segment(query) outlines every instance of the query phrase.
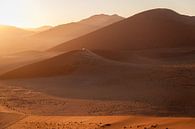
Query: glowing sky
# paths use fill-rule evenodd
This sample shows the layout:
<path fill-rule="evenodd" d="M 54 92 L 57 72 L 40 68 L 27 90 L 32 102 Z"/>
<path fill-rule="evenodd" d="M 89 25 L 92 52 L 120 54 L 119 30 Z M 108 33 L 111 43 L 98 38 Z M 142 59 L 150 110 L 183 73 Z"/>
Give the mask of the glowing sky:
<path fill-rule="evenodd" d="M 95 14 L 105 13 L 106 14 L 118 14 L 125 17 L 128 17 L 134 14 L 148 9 L 160 7 L 169 8 L 185 14 L 191 15 L 195 15 L 195 0 L 0 0 L 0 24 L 12 25 L 22 27 L 36 27 L 44 25 L 55 25 L 79 20 Z"/>

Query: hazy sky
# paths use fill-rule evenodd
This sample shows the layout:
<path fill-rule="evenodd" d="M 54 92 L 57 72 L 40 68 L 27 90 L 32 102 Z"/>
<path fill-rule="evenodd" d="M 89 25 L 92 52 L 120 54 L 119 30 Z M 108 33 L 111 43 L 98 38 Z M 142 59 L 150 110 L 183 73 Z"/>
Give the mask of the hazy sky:
<path fill-rule="evenodd" d="M 195 15 L 195 0 L 0 0 L 0 24 L 4 24 L 17 26 L 22 27 L 36 27 L 44 25 L 55 25 L 69 22 L 73 21 L 77 21 L 95 14 L 105 13 L 106 14 L 118 14 L 125 17 L 128 17 L 134 14 L 148 9 L 160 7 L 170 8 L 182 13 L 190 15 Z"/>

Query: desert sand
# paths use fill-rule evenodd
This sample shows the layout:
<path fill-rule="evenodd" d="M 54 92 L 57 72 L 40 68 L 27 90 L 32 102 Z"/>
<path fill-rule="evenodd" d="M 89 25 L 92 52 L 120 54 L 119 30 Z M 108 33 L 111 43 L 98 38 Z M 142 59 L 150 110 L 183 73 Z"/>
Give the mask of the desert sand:
<path fill-rule="evenodd" d="M 155 128 L 160 129 L 182 129 L 184 128 L 189 129 L 193 129 L 195 125 L 195 119 L 188 117 L 165 117 L 153 116 L 127 115 L 127 112 L 123 115 L 118 115 L 111 114 L 117 111 L 124 111 L 127 110 L 127 103 L 120 101 L 121 102 L 112 101 L 108 102 L 104 101 L 97 101 L 66 99 L 58 98 L 46 95 L 40 92 L 36 92 L 32 90 L 22 88 L 17 86 L 0 85 L 1 92 L 1 96 L 0 100 L 1 104 L 0 111 L 0 129 L 46 129 L 44 128 L 52 129 L 97 129 L 101 128 L 120 129 L 135 129 L 139 128 L 144 129 L 151 129 Z M 137 104 L 137 111 L 141 104 Z M 112 113 L 108 116 L 105 116 L 105 114 L 109 114 L 109 112 Z M 122 107 L 121 104 L 125 104 Z M 116 113 L 120 114 L 120 112 Z M 146 108 L 143 109 L 146 110 Z"/>
<path fill-rule="evenodd" d="M 16 128 L 25 129 L 47 128 L 68 129 L 103 129 L 101 128 L 110 129 L 138 129 L 136 128 L 145 129 L 185 129 L 193 129 L 195 125 L 195 119 L 191 118 L 170 118 L 166 117 L 162 118 L 155 117 L 127 116 L 102 116 L 92 117 L 88 116 L 84 117 L 73 117 L 53 116 L 30 116 L 14 124 L 7 129 L 18 129 Z"/>
<path fill-rule="evenodd" d="M 171 10 L 163 9 L 155 9 L 140 13 L 131 17 L 115 23 L 98 30 L 67 42 L 61 44 L 45 51 L 27 50 L 1 56 L 0 69 L 0 129 L 99 129 L 103 128 L 114 129 L 189 129 L 194 129 L 195 125 L 195 59 L 195 47 L 194 43 L 195 25 L 194 17 L 191 17 L 179 14 Z M 99 15 L 80 21 L 79 23 L 100 24 L 95 18 L 100 17 L 100 23 L 109 21 L 105 20 L 101 20 L 108 16 Z M 49 33 L 40 32 L 39 34 L 51 35 L 55 31 L 55 27 L 45 31 Z M 118 17 L 116 14 L 112 17 Z M 77 23 L 71 23 L 70 26 Z"/>

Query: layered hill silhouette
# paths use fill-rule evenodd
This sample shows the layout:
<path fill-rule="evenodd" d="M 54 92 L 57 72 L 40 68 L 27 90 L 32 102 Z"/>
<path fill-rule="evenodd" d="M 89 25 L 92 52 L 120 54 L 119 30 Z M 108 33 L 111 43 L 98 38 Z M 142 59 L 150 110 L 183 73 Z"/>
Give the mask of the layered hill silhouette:
<path fill-rule="evenodd" d="M 64 42 L 77 38 L 86 34 L 94 31 L 109 25 L 115 23 L 124 19 L 123 17 L 116 15 L 109 15 L 101 14 L 99 15 L 95 15 L 85 19 L 78 22 L 74 22 L 57 26 L 50 29 L 36 34 L 31 37 L 39 42 L 44 42 L 42 43 L 46 46 L 47 45 L 47 47 L 44 48 L 47 49 L 48 47 L 51 47 L 61 43 Z M 50 46 L 49 45 L 50 43 Z"/>
<path fill-rule="evenodd" d="M 4 38 L 9 36 L 10 34 L 10 37 L 16 37 L 25 36 L 31 34 L 33 33 L 30 31 L 29 31 L 19 28 L 13 26 L 1 25 L 0 26 L 0 34 L 1 38 Z"/>
<path fill-rule="evenodd" d="M 86 35 L 68 42 L 61 44 L 49 50 L 50 51 L 67 51 L 84 48 L 90 49 L 119 50 L 132 50 L 141 49 L 162 48 L 185 47 L 194 46 L 195 36 L 194 38 L 195 32 L 195 22 L 194 17 L 187 16 L 179 14 L 178 13 L 168 9 L 155 9 L 147 11 L 135 15 L 124 20 L 114 24 Z"/>
<path fill-rule="evenodd" d="M 117 15 L 111 15 L 99 14 L 101 15 L 96 15 L 85 19 L 78 22 L 75 22 L 61 25 L 53 27 L 47 26 L 39 28 L 36 29 L 31 31 L 27 30 L 20 29 L 15 27 L 0 27 L 0 40 L 2 44 L 6 44 L 6 46 L 0 46 L 1 53 L 6 54 L 14 53 L 22 51 L 35 50 L 43 51 L 59 44 L 73 39 L 94 31 L 119 21 L 123 20 L 124 18 Z M 5 50 L 4 52 L 2 51 Z"/>
<path fill-rule="evenodd" d="M 85 34 L 93 31 L 103 27 L 114 23 L 120 21 L 124 19 L 123 17 L 116 15 L 112 15 L 98 14 L 100 15 L 95 15 L 88 18 L 82 20 L 78 22 L 74 22 L 66 24 L 63 24 L 52 28 L 46 31 L 39 33 L 33 36 L 41 37 L 45 37 L 53 39 L 54 37 L 54 39 L 58 38 L 62 38 L 61 35 L 65 36 L 66 37 L 75 36 L 73 35 L 77 33 L 78 34 L 74 37 L 72 38 L 78 37 Z M 80 36 L 77 36 L 78 35 Z M 53 37 L 50 37 L 51 36 Z"/>
<path fill-rule="evenodd" d="M 182 52 L 185 50 L 170 50 L 171 48 L 176 47 L 187 47 L 194 46 L 195 36 L 194 38 L 195 32 L 194 26 L 195 24 L 194 17 L 184 16 L 177 13 L 171 10 L 165 9 L 154 9 L 133 16 L 129 18 L 104 28 L 86 35 L 74 40 L 65 43 L 51 49 L 48 51 L 56 51 L 60 52 L 73 50 L 73 52 L 78 51 L 83 51 L 80 55 L 77 53 L 78 57 L 72 59 L 79 60 L 83 58 L 83 52 L 89 52 L 89 50 L 92 50 L 91 54 L 101 57 L 108 61 L 114 60 L 119 62 L 124 60 L 133 64 L 148 63 L 154 62 L 157 64 L 167 64 L 174 62 L 174 64 L 185 61 L 194 63 L 191 58 L 193 55 L 193 50 L 186 50 L 186 52 Z M 51 76 L 66 75 L 63 73 L 67 73 L 74 70 L 75 66 L 79 68 L 85 65 L 79 66 L 76 63 L 69 60 L 71 59 L 66 57 L 71 54 L 66 53 L 56 57 L 40 62 L 14 70 L 4 74 L 2 77 L 5 78 L 25 78 L 38 77 Z M 80 22 L 86 23 L 86 21 L 92 21 L 87 23 L 97 22 L 95 17 L 99 17 L 99 15 L 86 20 L 86 19 Z M 134 53 L 130 51 L 123 52 L 120 50 L 135 50 L 140 51 Z M 156 48 L 169 48 L 169 50 L 159 50 Z M 142 50 L 154 48 L 149 52 Z M 155 52 L 155 48 L 160 52 Z M 80 64 L 85 64 L 85 62 L 81 62 Z M 100 69 L 98 66 L 95 68 Z M 101 59 L 99 62 L 102 63 Z"/>
<path fill-rule="evenodd" d="M 54 27 L 52 26 L 48 26 L 50 25 L 46 26 L 42 26 L 37 28 L 27 28 L 27 30 L 38 32 L 46 31 Z"/>

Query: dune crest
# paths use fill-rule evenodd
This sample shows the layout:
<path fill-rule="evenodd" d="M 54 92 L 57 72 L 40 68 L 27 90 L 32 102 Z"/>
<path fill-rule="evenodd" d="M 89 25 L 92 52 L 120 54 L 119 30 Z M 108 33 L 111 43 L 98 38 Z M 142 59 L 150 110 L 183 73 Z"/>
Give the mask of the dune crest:
<path fill-rule="evenodd" d="M 194 42 L 195 40 L 194 36 L 195 34 L 195 21 L 193 17 L 181 15 L 171 10 L 165 9 L 154 9 L 137 14 L 124 20 L 101 29 L 81 37 L 68 42 L 63 43 L 53 48 L 49 49 L 49 51 L 68 51 L 83 48 L 81 47 L 87 48 L 93 50 L 93 49 L 114 50 L 133 50 L 161 48 L 169 48 L 186 47 L 190 47 L 195 46 Z"/>

